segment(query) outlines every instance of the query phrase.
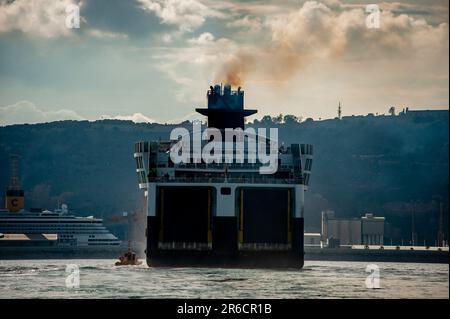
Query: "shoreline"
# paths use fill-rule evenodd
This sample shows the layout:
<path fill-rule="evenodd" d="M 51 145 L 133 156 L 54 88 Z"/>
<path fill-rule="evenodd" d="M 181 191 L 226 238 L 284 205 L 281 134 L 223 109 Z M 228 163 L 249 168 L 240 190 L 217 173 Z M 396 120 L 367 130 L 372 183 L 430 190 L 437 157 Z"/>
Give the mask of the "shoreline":
<path fill-rule="evenodd" d="M 405 250 L 358 249 L 342 248 L 333 248 L 305 247 L 305 261 L 346 261 L 369 262 L 389 262 L 412 263 L 430 263 L 449 264 L 449 251 Z M 32 251 L 28 248 L 7 247 L 3 247 L 0 251 L 0 260 L 34 260 L 57 259 L 117 259 L 123 251 L 123 247 L 106 251 L 97 249 L 87 250 L 73 250 L 69 251 L 65 250 L 45 249 L 41 249 L 38 251 Z M 145 259 L 145 256 L 140 256 L 141 259 Z"/>

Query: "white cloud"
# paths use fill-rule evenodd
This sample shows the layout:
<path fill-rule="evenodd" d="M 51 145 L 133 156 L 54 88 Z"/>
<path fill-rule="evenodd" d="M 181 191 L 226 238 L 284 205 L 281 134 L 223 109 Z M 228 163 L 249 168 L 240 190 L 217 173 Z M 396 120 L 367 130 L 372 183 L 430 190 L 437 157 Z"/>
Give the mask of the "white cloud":
<path fill-rule="evenodd" d="M 101 30 L 96 29 L 92 29 L 88 31 L 88 34 L 93 37 L 99 38 L 112 39 L 127 39 L 128 37 L 128 35 L 123 33 L 117 33 Z"/>
<path fill-rule="evenodd" d="M 88 120 L 72 110 L 64 109 L 46 111 L 38 107 L 30 101 L 20 101 L 15 104 L 6 106 L 0 106 L 0 126 L 29 123 L 28 124 L 44 123 L 56 121 L 71 120 Z M 101 119 L 129 120 L 138 123 L 153 123 L 157 121 L 140 113 L 135 113 L 130 115 L 118 115 L 114 116 L 108 115 L 103 115 L 98 118 Z"/>
<path fill-rule="evenodd" d="M 191 112 L 179 118 L 169 120 L 169 121 L 166 122 L 169 124 L 177 124 L 187 121 L 204 120 L 204 117 L 198 113 L 196 112 Z"/>
<path fill-rule="evenodd" d="M 17 30 L 25 33 L 48 38 L 60 36 L 65 36 L 71 34 L 71 29 L 67 28 L 65 23 L 66 15 L 66 6 L 79 3 L 74 0 L 62 0 L 58 1 L 52 0 L 16 0 L 14 1 L 0 0 L 0 33 L 3 33 Z"/>
<path fill-rule="evenodd" d="M 132 121 L 136 123 L 152 123 L 156 122 L 155 120 L 146 116 L 141 113 L 135 113 L 131 115 L 115 115 L 117 116 L 103 115 L 99 118 L 102 119 L 106 119 L 125 120 Z"/>
<path fill-rule="evenodd" d="M 173 36 L 172 34 L 166 33 L 167 34 L 163 34 L 162 37 L 161 36 L 163 42 L 166 43 L 170 43 L 172 42 L 174 37 Z"/>
<path fill-rule="evenodd" d="M 158 17 L 160 18 L 162 23 L 170 25 L 174 25 L 178 27 L 180 31 L 187 32 L 193 31 L 202 25 L 207 17 L 214 17 L 219 18 L 224 16 L 223 13 L 210 8 L 197 0 L 138 0 L 142 9 L 152 12 Z"/>
<path fill-rule="evenodd" d="M 37 107 L 32 103 L 28 101 L 20 101 L 15 104 L 11 105 L 5 106 L 0 107 L 0 125 L 4 126 L 5 125 L 20 124 L 27 123 L 31 124 L 65 120 L 86 120 L 82 116 L 71 110 L 63 109 L 52 111 L 46 111 L 41 109 Z"/>
<path fill-rule="evenodd" d="M 198 45 L 206 45 L 210 44 L 214 41 L 214 37 L 211 33 L 207 32 L 204 32 L 206 33 L 202 33 L 199 37 L 189 39 L 188 42 L 189 44 Z"/>
<path fill-rule="evenodd" d="M 193 89 L 200 83 L 205 84 L 199 78 L 206 81 L 230 82 L 235 85 L 239 85 L 250 80 L 281 85 L 290 81 L 300 72 L 314 63 L 328 62 L 333 61 L 337 63 L 344 61 L 359 63 L 358 68 L 365 69 L 364 64 L 375 60 L 390 63 L 394 60 L 405 61 L 409 60 L 414 65 L 424 65 L 424 69 L 435 70 L 436 61 L 444 61 L 443 56 L 448 53 L 448 23 L 443 23 L 437 26 L 432 25 L 422 18 L 413 17 L 405 14 L 397 15 L 387 9 L 381 12 L 381 29 L 367 29 L 365 6 L 343 6 L 339 0 L 328 0 L 324 2 L 306 1 L 300 4 L 297 9 L 286 12 L 278 12 L 264 16 L 246 15 L 241 19 L 229 21 L 226 25 L 238 29 L 240 42 L 225 38 L 215 39 L 211 32 L 205 32 L 196 38 L 187 39 L 188 46 L 168 49 L 162 55 L 152 57 L 158 60 L 158 67 L 179 85 L 177 97 L 179 101 L 189 101 Z M 243 29 L 257 35 L 242 38 Z M 247 43 L 241 43 L 243 38 Z"/>
<path fill-rule="evenodd" d="M 185 103 L 204 103 L 204 95 L 198 94 L 213 83 L 229 81 L 237 86 L 244 82 L 244 90 L 257 92 L 249 103 L 259 106 L 263 113 L 276 112 L 269 106 L 278 105 L 285 112 L 296 114 L 300 112 L 309 112 L 308 116 L 328 116 L 334 113 L 335 104 L 340 99 L 346 100 L 346 110 L 357 113 L 363 110 L 384 110 L 386 105 L 431 105 L 435 107 L 448 104 L 448 20 L 439 24 L 432 24 L 425 15 L 398 14 L 389 10 L 389 6 L 382 3 L 381 29 L 368 29 L 365 22 L 367 16 L 364 5 L 349 5 L 334 1 L 300 1 L 297 8 L 274 10 L 259 14 L 253 7 L 245 13 L 240 2 L 234 12 L 234 17 L 245 17 L 238 20 L 228 19 L 228 27 L 238 30 L 224 37 L 215 38 L 207 32 L 198 37 L 187 40 L 186 45 L 162 49 L 161 53 L 153 55 L 158 68 L 177 84 L 175 95 L 178 101 Z M 257 19 L 263 24 L 255 34 L 251 34 L 251 21 Z M 298 90 L 291 89 L 294 82 Z M 301 105 L 309 105 L 301 110 Z"/>
<path fill-rule="evenodd" d="M 255 33 L 260 31 L 262 27 L 262 23 L 260 18 L 259 17 L 253 18 L 248 15 L 247 14 L 244 18 L 231 21 L 226 24 L 227 26 L 228 27 L 240 29 L 244 29 L 249 32 Z"/>
<path fill-rule="evenodd" d="M 363 7 L 354 8 L 330 7 L 323 3 L 315 1 L 306 1 L 299 9 L 290 13 L 266 17 L 265 25 L 270 32 L 271 38 L 267 43 L 262 41 L 247 45 L 241 44 L 236 52 L 219 66 L 218 80 L 225 81 L 235 85 L 239 85 L 248 80 L 250 76 L 257 74 L 259 81 L 287 82 L 314 62 L 323 61 L 346 61 L 370 63 L 375 60 L 383 60 L 387 62 L 396 59 L 401 61 L 410 60 L 412 64 L 418 63 L 431 66 L 435 63 L 436 57 L 440 57 L 442 62 L 445 54 L 448 54 L 448 23 L 443 23 L 438 26 L 433 26 L 427 23 L 424 19 L 412 17 L 405 14 L 397 15 L 389 11 L 381 11 L 381 29 L 369 29 L 366 25 L 366 14 Z"/>
<path fill-rule="evenodd" d="M 196 103 L 200 103 L 204 102 L 203 96 L 198 94 L 210 85 L 214 79 L 217 66 L 224 60 L 229 58 L 239 47 L 237 43 L 229 39 L 225 38 L 215 39 L 213 35 L 209 33 L 205 33 L 196 38 L 194 38 L 187 41 L 189 46 L 181 48 L 177 47 L 165 48 L 160 51 L 153 51 L 152 58 L 156 61 L 155 66 L 160 70 L 167 75 L 169 79 L 177 83 L 175 95 L 176 100 L 180 102 Z"/>

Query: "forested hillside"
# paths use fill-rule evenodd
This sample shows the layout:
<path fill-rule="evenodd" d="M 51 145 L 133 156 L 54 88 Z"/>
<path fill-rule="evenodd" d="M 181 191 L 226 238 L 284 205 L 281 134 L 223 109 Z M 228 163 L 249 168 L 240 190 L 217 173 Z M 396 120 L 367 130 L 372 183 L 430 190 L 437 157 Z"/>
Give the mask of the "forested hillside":
<path fill-rule="evenodd" d="M 449 125 L 448 112 L 432 112 L 415 115 L 411 113 L 395 116 L 359 116 L 319 121 L 283 121 L 267 118 L 263 121 L 255 121 L 254 126 L 275 126 L 279 128 L 280 141 L 314 144 L 314 164 L 306 206 L 306 228 L 310 231 L 320 231 L 320 210 L 333 209 L 339 217 L 358 216 L 366 212 L 386 216 L 388 224 L 387 235 L 397 240 L 410 238 L 411 215 L 410 204 L 414 201 L 419 239 L 434 242 L 436 232 L 439 201 L 444 203 L 445 224 L 448 229 L 448 182 L 449 170 L 448 141 Z M 26 192 L 26 207 L 53 208 L 64 201 L 76 214 L 102 216 L 108 221 L 112 215 L 139 210 L 142 202 L 134 171 L 133 143 L 140 140 L 167 139 L 174 125 L 150 124 L 137 124 L 126 121 L 105 120 L 96 122 L 80 121 L 68 121 L 29 125 L 16 125 L 0 127 L 0 187 L 4 190 L 8 183 L 8 162 L 10 153 L 21 155 L 20 169 L 22 185 Z M 182 124 L 189 127 L 190 123 L 186 122 Z"/>

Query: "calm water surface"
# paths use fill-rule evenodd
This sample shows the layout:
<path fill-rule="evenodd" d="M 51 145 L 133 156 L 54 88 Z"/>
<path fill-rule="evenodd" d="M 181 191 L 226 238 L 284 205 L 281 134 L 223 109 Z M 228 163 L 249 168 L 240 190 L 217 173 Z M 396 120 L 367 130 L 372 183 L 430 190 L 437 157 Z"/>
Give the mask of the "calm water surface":
<path fill-rule="evenodd" d="M 114 260 L 2 260 L 0 264 L 0 298 L 7 298 L 449 298 L 449 264 L 377 263 L 380 271 L 380 289 L 367 289 L 365 283 L 367 275 L 366 267 L 369 263 L 357 262 L 339 262 L 321 261 L 307 262 L 302 270 L 280 270 L 204 268 L 149 268 L 145 266 L 114 267 Z M 80 288 L 66 288 L 66 268 L 68 264 L 74 264 L 78 266 L 80 274 Z"/>

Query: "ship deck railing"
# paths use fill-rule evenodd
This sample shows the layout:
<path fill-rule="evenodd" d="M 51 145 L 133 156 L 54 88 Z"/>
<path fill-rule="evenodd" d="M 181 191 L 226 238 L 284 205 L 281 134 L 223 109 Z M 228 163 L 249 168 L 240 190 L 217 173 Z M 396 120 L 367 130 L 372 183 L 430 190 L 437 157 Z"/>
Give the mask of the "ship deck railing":
<path fill-rule="evenodd" d="M 180 163 L 173 168 L 180 169 L 205 169 L 224 170 L 222 171 L 229 170 L 240 170 L 244 169 L 251 170 L 258 170 L 265 165 L 258 163 L 212 163 L 207 164 L 205 163 Z M 292 164 L 283 164 L 278 166 L 280 170 L 289 170 L 293 169 Z M 159 167 L 166 167 L 166 163 L 158 163 Z"/>
<path fill-rule="evenodd" d="M 200 251 L 205 250 L 212 250 L 212 243 L 210 242 L 206 243 L 202 242 L 159 242 L 158 245 L 158 249 L 163 250 L 196 250 Z"/>
<path fill-rule="evenodd" d="M 196 251 L 212 250 L 212 242 L 158 242 L 158 249 L 163 250 L 198 250 Z M 292 250 L 292 245 L 283 243 L 238 243 L 238 250 L 241 251 L 288 251 Z"/>
<path fill-rule="evenodd" d="M 239 243 L 237 248 L 241 251 L 288 251 L 292 249 L 292 245 L 290 244 L 278 243 Z"/>
<path fill-rule="evenodd" d="M 259 177 L 255 178 L 251 177 L 248 178 L 222 177 L 219 178 L 215 177 L 159 177 L 151 177 L 147 180 L 151 183 L 238 183 L 261 184 L 303 184 L 303 179 L 299 178 L 269 178 Z"/>

